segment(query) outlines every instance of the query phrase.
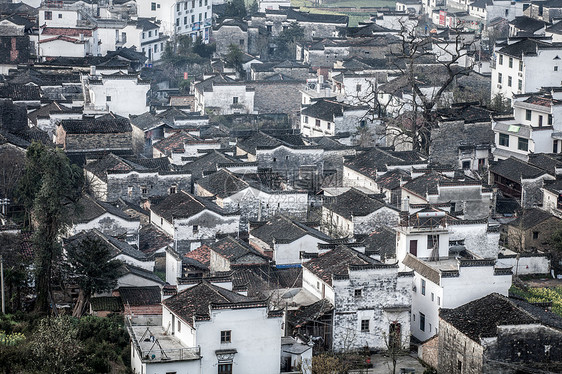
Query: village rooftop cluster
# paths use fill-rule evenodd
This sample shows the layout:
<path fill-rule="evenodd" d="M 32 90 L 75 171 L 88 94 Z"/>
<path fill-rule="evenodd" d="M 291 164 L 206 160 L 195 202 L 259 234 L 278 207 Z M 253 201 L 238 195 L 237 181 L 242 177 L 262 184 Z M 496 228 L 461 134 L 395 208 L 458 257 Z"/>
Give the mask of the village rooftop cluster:
<path fill-rule="evenodd" d="M 16 219 L 21 208 L 12 176 L 25 167 L 26 150 L 34 141 L 59 150 L 83 170 L 85 188 L 60 240 L 64 248 L 92 239 L 104 244 L 121 263 L 115 288 L 92 296 L 86 312 L 98 316 L 123 314 L 129 335 L 132 373 L 318 373 L 313 366 L 327 352 L 342 360 L 355 357 L 349 368 L 371 373 L 393 372 L 391 361 L 401 357 L 395 372 L 482 373 L 553 373 L 562 371 L 562 303 L 528 297 L 532 289 L 550 286 L 562 294 L 562 243 L 555 239 L 562 223 L 562 0 L 399 0 L 394 8 L 355 8 L 365 18 L 352 27 L 345 9 L 326 1 L 315 2 L 313 10 L 291 7 L 289 0 L 261 0 L 251 4 L 213 0 L 27 0 L 0 3 L 0 194 L 2 234 L 30 239 Z M 52 306 L 60 312 L 74 308 L 78 288 L 55 294 Z"/>

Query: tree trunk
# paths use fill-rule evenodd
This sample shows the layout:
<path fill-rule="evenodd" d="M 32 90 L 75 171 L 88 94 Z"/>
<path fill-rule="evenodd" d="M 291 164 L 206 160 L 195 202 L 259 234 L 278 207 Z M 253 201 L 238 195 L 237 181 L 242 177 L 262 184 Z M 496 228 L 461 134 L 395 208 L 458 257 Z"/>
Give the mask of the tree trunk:
<path fill-rule="evenodd" d="M 89 303 L 90 298 L 90 294 L 80 289 L 78 299 L 74 308 L 72 316 L 75 317 L 79 318 L 83 316 Z"/>

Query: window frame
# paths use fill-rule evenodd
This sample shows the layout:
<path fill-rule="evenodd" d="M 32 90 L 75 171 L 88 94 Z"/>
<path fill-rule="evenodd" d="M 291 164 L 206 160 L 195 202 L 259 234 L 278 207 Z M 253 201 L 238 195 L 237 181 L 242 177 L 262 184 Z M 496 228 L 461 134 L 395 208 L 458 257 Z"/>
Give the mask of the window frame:
<path fill-rule="evenodd" d="M 232 330 L 221 330 L 220 335 L 220 342 L 223 343 L 231 343 L 232 341 Z"/>
<path fill-rule="evenodd" d="M 370 320 L 368 319 L 363 319 L 361 320 L 360 331 L 363 332 L 369 332 L 370 330 Z"/>
<path fill-rule="evenodd" d="M 528 139 L 520 137 L 518 137 L 518 150 L 519 150 L 523 151 L 528 152 L 529 148 L 529 143 Z M 524 147 L 521 145 L 524 144 Z"/>
<path fill-rule="evenodd" d="M 509 140 L 510 136 L 508 134 L 500 133 L 499 134 L 498 145 L 506 147 L 509 147 L 510 139 Z"/>

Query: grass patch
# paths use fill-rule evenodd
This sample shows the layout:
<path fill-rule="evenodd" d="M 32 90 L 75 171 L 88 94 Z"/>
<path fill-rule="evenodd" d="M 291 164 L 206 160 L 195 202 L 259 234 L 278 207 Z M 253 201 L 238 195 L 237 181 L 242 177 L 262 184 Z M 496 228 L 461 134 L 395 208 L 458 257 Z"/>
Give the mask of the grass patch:
<path fill-rule="evenodd" d="M 531 303 L 552 302 L 552 312 L 562 317 L 562 287 L 542 288 L 529 288 L 528 290 L 524 290 L 515 286 L 512 286 L 509 291 L 512 295 L 518 296 L 522 298 Z"/>

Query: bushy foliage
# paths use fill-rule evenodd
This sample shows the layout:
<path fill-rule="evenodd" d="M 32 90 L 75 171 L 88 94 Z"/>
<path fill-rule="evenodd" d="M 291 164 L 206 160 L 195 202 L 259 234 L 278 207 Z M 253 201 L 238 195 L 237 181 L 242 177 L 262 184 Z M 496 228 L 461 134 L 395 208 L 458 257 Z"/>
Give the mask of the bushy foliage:
<path fill-rule="evenodd" d="M 537 303 L 552 302 L 552 312 L 562 317 L 562 287 L 544 288 L 530 288 L 526 290 L 513 286 L 510 290 L 510 294 L 516 295 L 523 298 L 527 301 L 531 303 Z"/>

